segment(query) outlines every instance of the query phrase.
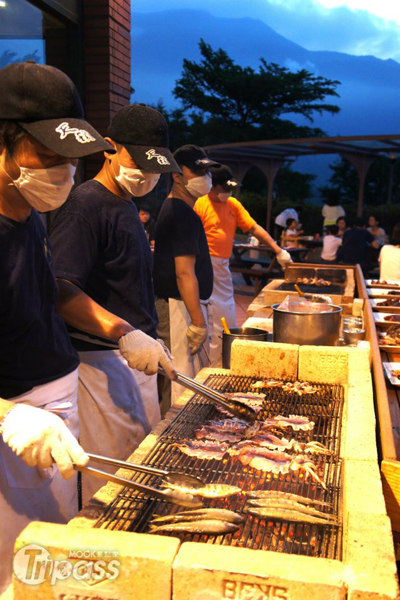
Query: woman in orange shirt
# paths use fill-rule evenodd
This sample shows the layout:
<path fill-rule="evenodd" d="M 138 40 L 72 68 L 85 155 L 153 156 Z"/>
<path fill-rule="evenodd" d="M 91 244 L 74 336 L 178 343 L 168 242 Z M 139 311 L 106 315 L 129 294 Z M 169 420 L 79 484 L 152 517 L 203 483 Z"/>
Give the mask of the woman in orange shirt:
<path fill-rule="evenodd" d="M 291 260 L 289 253 L 279 247 L 269 234 L 252 217 L 239 201 L 231 195 L 233 190 L 240 184 L 233 178 L 232 172 L 228 166 L 222 165 L 218 167 L 211 167 L 210 172 L 212 176 L 212 188 L 208 195 L 199 198 L 196 202 L 194 209 L 201 219 L 205 230 L 214 273 L 214 284 L 211 298 L 213 319 L 213 331 L 211 332 L 210 357 L 211 364 L 215 364 L 221 357 L 222 347 L 221 336 L 221 316 L 225 317 L 229 327 L 236 327 L 236 314 L 232 280 L 229 268 L 229 261 L 232 251 L 235 232 L 238 226 L 245 233 L 256 237 L 261 243 L 269 246 L 276 252 L 277 260 L 282 267 Z"/>

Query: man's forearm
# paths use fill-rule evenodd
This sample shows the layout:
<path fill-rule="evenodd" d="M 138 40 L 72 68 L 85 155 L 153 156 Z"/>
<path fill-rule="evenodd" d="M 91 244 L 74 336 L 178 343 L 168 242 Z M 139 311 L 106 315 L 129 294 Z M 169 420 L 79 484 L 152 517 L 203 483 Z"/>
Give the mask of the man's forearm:
<path fill-rule="evenodd" d="M 97 303 L 84 292 L 70 282 L 65 280 L 58 279 L 59 297 L 57 305 L 57 309 L 61 317 L 70 325 L 89 334 L 95 335 L 102 338 L 117 341 L 123 335 L 135 329 L 129 323 L 106 310 Z"/>
<path fill-rule="evenodd" d="M 206 325 L 201 308 L 199 296 L 199 290 L 197 276 L 193 273 L 186 273 L 177 275 L 177 283 L 180 295 L 190 316 L 192 324 L 201 327 Z"/>
<path fill-rule="evenodd" d="M 281 249 L 277 243 L 273 239 L 267 231 L 260 226 L 261 225 L 256 224 L 249 232 L 256 237 L 259 241 L 271 247 L 271 248 L 275 253 L 279 253 Z"/>

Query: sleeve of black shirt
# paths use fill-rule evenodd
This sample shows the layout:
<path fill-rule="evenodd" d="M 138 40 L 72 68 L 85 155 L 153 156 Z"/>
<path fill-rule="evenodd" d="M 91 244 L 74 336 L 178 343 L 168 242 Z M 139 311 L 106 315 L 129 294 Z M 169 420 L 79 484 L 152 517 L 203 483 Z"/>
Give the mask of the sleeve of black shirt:
<path fill-rule="evenodd" d="M 65 205 L 60 210 L 56 216 L 50 234 L 56 277 L 62 279 L 69 281 L 81 289 L 84 289 L 87 279 L 96 260 L 97 252 L 97 241 L 95 233 L 93 229 L 93 219 L 89 220 L 86 215 L 71 210 L 69 206 Z"/>

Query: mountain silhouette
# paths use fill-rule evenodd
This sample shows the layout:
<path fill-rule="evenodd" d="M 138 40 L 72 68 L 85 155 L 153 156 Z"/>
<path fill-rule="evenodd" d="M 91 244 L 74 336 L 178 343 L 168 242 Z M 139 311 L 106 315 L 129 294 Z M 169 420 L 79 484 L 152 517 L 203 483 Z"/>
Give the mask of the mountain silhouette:
<path fill-rule="evenodd" d="M 389 134 L 398 132 L 400 127 L 400 64 L 392 59 L 384 60 L 371 56 L 356 56 L 339 52 L 321 51 L 311 51 L 283 37 L 262 21 L 250 18 L 222 18 L 213 16 L 204 11 L 186 9 L 147 13 L 134 13 L 132 24 L 132 84 L 135 89 L 133 101 L 154 104 L 161 99 L 168 109 L 180 105 L 171 93 L 176 80 L 180 77 L 184 58 L 198 62 L 201 58 L 198 45 L 201 37 L 215 50 L 222 47 L 237 64 L 258 69 L 260 57 L 295 71 L 304 68 L 316 75 L 338 80 L 342 83 L 336 88 L 341 98 L 327 97 L 327 102 L 339 104 L 341 111 L 338 115 L 315 115 L 313 125 L 321 128 L 331 136 L 347 135 Z M 293 116 L 293 122 L 309 125 L 309 121 L 299 116 Z"/>

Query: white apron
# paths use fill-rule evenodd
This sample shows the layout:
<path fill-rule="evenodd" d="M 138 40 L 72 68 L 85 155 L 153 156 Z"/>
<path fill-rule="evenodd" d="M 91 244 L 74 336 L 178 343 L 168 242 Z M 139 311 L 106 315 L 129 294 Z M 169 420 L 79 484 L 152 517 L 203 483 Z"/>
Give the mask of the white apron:
<path fill-rule="evenodd" d="M 204 344 L 206 351 L 202 348 L 197 354 L 191 355 L 186 335 L 191 319 L 183 301 L 170 298 L 168 302 L 169 308 L 170 335 L 171 351 L 174 366 L 177 371 L 189 377 L 194 378 L 201 369 L 209 367 L 210 365 L 206 352 L 209 354 L 209 338 Z M 202 311 L 204 319 L 210 331 L 212 327 L 212 318 L 210 309 L 211 305 L 211 301 L 200 301 Z M 176 382 L 172 382 L 171 391 L 171 405 L 173 406 L 178 398 L 186 390 Z"/>
<path fill-rule="evenodd" d="M 77 478 L 63 479 L 56 465 L 46 470 L 28 466 L 5 444 L 0 435 L 0 594 L 11 582 L 13 548 L 16 539 L 22 530 L 32 521 L 45 521 L 55 523 L 67 523 L 78 512 Z M 52 382 L 34 388 L 29 392 L 10 399 L 12 402 L 26 404 L 53 412 L 63 418 L 73 434 L 78 438 L 79 426 L 77 403 L 78 369 L 70 374 Z"/>
<path fill-rule="evenodd" d="M 211 365 L 214 366 L 221 363 L 222 349 L 222 330 L 221 317 L 225 317 L 228 327 L 237 327 L 236 312 L 232 279 L 229 267 L 229 259 L 221 258 L 215 256 L 211 256 L 214 275 L 214 281 L 211 299 L 212 304 L 213 328 L 210 332 L 211 336 L 210 349 L 210 357 Z"/>
<path fill-rule="evenodd" d="M 80 423 L 80 443 L 86 451 L 125 461 L 160 420 L 160 412 L 158 400 L 156 375 L 150 376 L 130 368 L 118 350 L 80 352 L 78 403 Z M 82 474 L 83 507 L 105 482 L 92 476 Z M 118 469 L 106 465 L 97 465 L 93 463 L 94 467 L 113 473 Z"/>

